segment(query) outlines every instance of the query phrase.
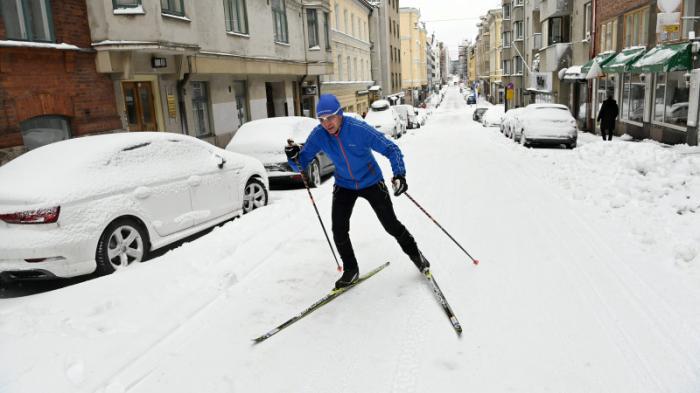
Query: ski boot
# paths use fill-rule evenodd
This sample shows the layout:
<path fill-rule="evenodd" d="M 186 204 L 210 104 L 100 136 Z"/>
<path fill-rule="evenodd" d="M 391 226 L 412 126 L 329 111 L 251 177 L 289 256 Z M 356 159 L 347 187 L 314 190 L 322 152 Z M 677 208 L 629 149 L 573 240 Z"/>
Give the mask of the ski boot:
<path fill-rule="evenodd" d="M 424 258 L 421 252 L 420 252 L 415 256 L 411 256 L 410 258 L 416 266 L 420 272 L 424 274 L 428 272 L 430 267 L 430 264 L 427 259 Z"/>
<path fill-rule="evenodd" d="M 335 289 L 340 289 L 349 286 L 353 284 L 358 280 L 359 276 L 359 269 L 356 267 L 345 267 L 342 276 L 336 281 L 335 285 Z"/>

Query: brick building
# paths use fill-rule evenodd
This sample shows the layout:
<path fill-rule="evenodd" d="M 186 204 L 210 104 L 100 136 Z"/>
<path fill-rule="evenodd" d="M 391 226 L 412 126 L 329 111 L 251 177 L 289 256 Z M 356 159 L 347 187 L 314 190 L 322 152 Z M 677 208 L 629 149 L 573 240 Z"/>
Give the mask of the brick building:
<path fill-rule="evenodd" d="M 85 0 L 49 1 L 3 0 L 0 8 L 0 165 L 29 149 L 58 140 L 117 129 L 122 126 L 116 109 L 113 83 L 108 75 L 96 73 L 95 52 L 92 48 Z"/>

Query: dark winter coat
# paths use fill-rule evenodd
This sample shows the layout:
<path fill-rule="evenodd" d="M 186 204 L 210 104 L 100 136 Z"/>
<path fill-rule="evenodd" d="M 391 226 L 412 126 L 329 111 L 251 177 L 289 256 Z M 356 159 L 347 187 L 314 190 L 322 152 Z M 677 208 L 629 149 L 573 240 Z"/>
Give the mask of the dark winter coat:
<path fill-rule="evenodd" d="M 617 104 L 615 100 L 611 98 L 607 98 L 603 103 L 600 110 L 598 115 L 597 120 L 601 122 L 601 129 L 609 130 L 613 130 L 615 127 L 615 122 L 617 117 L 619 113 L 619 109 Z"/>

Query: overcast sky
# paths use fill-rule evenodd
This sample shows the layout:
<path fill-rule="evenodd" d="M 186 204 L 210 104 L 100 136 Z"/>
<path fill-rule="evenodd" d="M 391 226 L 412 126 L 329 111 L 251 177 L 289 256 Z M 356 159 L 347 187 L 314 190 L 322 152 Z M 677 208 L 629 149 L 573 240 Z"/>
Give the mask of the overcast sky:
<path fill-rule="evenodd" d="M 476 27 L 480 16 L 485 14 L 488 9 L 501 8 L 501 0 L 400 0 L 400 7 L 412 7 L 419 8 L 421 12 L 421 21 L 425 21 L 428 34 L 435 32 L 437 39 L 445 43 L 449 50 L 451 59 L 457 59 L 457 47 L 465 38 L 474 39 L 478 31 Z"/>

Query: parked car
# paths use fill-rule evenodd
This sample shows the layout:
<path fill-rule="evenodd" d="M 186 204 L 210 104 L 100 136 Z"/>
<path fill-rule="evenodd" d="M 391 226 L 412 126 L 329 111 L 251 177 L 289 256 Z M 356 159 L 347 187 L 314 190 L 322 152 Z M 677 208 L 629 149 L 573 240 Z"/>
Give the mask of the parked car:
<path fill-rule="evenodd" d="M 466 102 L 469 105 L 476 104 L 476 95 L 472 94 L 468 96 L 467 95 Z"/>
<path fill-rule="evenodd" d="M 415 109 L 412 105 L 402 104 L 400 105 L 396 105 L 395 107 L 401 118 L 406 118 L 406 125 L 407 129 L 421 128 L 419 123 Z"/>
<path fill-rule="evenodd" d="M 405 128 L 396 111 L 387 100 L 377 100 L 372 103 L 368 112 L 364 120 L 378 130 L 386 135 L 394 138 L 398 138 L 405 132 Z"/>
<path fill-rule="evenodd" d="M 529 146 L 533 144 L 540 144 L 559 145 L 564 144 L 567 148 L 571 149 L 576 146 L 578 133 L 577 124 L 575 120 L 566 106 L 558 104 L 529 104 L 520 117 L 520 143 L 524 146 Z"/>
<path fill-rule="evenodd" d="M 292 169 L 289 165 L 284 150 L 286 139 L 292 139 L 298 143 L 303 144 L 313 129 L 319 124 L 318 120 L 306 117 L 289 116 L 260 119 L 248 122 L 242 125 L 228 144 L 226 150 L 251 156 L 256 158 L 262 162 L 272 185 L 276 185 L 292 183 L 302 184 L 303 180 L 300 173 Z M 321 183 L 323 177 L 333 173 L 335 169 L 334 163 L 321 151 L 306 169 L 305 173 L 309 187 L 318 187 Z"/>
<path fill-rule="evenodd" d="M 473 117 L 472 117 L 474 121 L 481 122 L 484 114 L 488 109 L 488 107 L 476 107 L 473 113 Z"/>
<path fill-rule="evenodd" d="M 192 137 L 166 132 L 135 132 L 83 137 L 53 143 L 28 152 L 0 168 L 0 276 L 11 279 L 30 279 L 65 278 L 94 273 L 107 274 L 145 260 L 150 252 L 262 206 L 268 204 L 268 178 L 262 164 L 255 158 L 226 151 Z"/>
<path fill-rule="evenodd" d="M 487 111 L 483 114 L 482 119 L 482 125 L 485 127 L 491 127 L 496 126 L 500 127 L 502 120 L 503 116 L 505 115 L 504 111 L 504 107 L 501 105 L 496 105 L 487 109 Z"/>
<path fill-rule="evenodd" d="M 521 107 L 519 108 L 513 108 L 508 110 L 505 114 L 501 124 L 501 132 L 507 137 L 513 139 L 514 137 L 514 128 L 516 128 L 519 121 L 518 115 L 525 109 Z"/>
<path fill-rule="evenodd" d="M 428 115 L 428 110 L 425 108 L 415 108 L 417 115 L 419 124 L 422 126 L 426 123 Z"/>

